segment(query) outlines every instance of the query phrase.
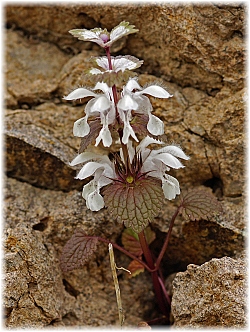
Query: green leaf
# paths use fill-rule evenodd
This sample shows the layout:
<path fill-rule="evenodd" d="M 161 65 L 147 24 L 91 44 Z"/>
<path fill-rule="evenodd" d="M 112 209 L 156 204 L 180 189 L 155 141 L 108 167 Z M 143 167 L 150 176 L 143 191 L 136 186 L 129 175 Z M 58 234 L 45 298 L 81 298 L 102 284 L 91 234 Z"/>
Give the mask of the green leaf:
<path fill-rule="evenodd" d="M 186 217 L 191 220 L 198 220 L 203 219 L 207 220 L 211 218 L 217 214 L 222 212 L 222 208 L 221 204 L 214 195 L 205 190 L 195 189 L 196 190 L 191 190 L 181 196 L 181 211 L 184 217 Z"/>
<path fill-rule="evenodd" d="M 127 250 L 136 256 L 139 257 L 141 256 L 143 252 L 140 244 L 138 234 L 131 229 L 132 228 L 126 228 L 122 233 L 122 243 L 125 249 Z M 156 237 L 155 232 L 153 232 L 149 226 L 144 230 L 145 232 L 146 239 L 148 244 L 150 244 L 154 241 Z"/>
<path fill-rule="evenodd" d="M 96 249 L 98 239 L 93 237 L 86 236 L 82 229 L 76 229 L 73 235 L 64 247 L 61 256 L 60 263 L 62 271 L 70 271 L 82 267 L 89 259 L 93 253 Z"/>
<path fill-rule="evenodd" d="M 162 206 L 163 199 L 164 197 L 161 185 L 161 181 L 152 177 L 143 177 L 132 183 L 125 183 L 117 181 L 104 188 L 103 192 L 105 204 L 112 215 L 116 216 L 119 223 L 123 223 L 128 228 L 132 228 L 136 233 L 140 233 L 159 212 Z"/>

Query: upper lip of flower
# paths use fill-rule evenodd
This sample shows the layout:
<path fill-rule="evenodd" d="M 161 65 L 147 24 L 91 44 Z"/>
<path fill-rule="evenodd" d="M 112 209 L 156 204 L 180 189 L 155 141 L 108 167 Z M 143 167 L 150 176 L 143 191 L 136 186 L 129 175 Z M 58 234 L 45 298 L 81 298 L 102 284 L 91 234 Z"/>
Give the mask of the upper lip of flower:
<path fill-rule="evenodd" d="M 152 138 L 147 135 L 140 143 L 136 148 L 136 152 L 133 148 L 131 144 L 128 144 L 128 148 L 130 157 L 130 162 L 136 157 L 140 156 L 140 174 L 146 174 L 149 176 L 157 178 L 162 181 L 162 187 L 164 194 L 167 199 L 171 199 L 175 198 L 176 194 L 180 194 L 179 184 L 177 179 L 165 173 L 169 171 L 171 167 L 177 169 L 185 166 L 180 162 L 178 158 L 187 160 L 190 158 L 178 147 L 173 145 L 165 146 L 157 150 L 150 150 L 147 146 L 153 143 L 156 144 L 163 144 L 163 142 Z"/>
<path fill-rule="evenodd" d="M 84 137 L 89 134 L 90 130 L 89 124 L 87 122 L 89 115 L 100 115 L 100 121 L 103 126 L 96 140 L 96 147 L 102 139 L 104 146 L 110 146 L 112 142 L 112 138 L 108 126 L 110 124 L 114 122 L 115 116 L 115 109 L 113 101 L 111 99 L 112 95 L 110 89 L 106 83 L 97 83 L 93 90 L 101 90 L 105 93 L 101 94 L 97 94 L 87 89 L 83 88 L 79 88 L 70 93 L 68 96 L 64 97 L 65 100 L 79 99 L 87 97 L 93 97 L 87 104 L 85 110 L 86 115 L 82 118 L 77 120 L 74 124 L 73 132 L 75 136 Z"/>
<path fill-rule="evenodd" d="M 151 134 L 156 136 L 164 134 L 164 125 L 162 121 L 157 117 L 152 114 L 151 113 L 153 109 L 149 99 L 146 94 L 159 98 L 168 98 L 173 96 L 166 91 L 166 90 L 161 87 L 157 85 L 152 85 L 147 87 L 143 89 L 138 83 L 136 79 L 130 79 L 124 88 L 123 87 L 122 98 L 118 104 L 118 109 L 120 109 L 120 116 L 122 113 L 121 111 L 135 110 L 138 113 L 147 113 L 148 117 L 147 129 Z M 129 132 L 132 137 L 134 132 L 132 128 Z M 126 122 L 126 128 L 129 128 L 128 124 Z"/>

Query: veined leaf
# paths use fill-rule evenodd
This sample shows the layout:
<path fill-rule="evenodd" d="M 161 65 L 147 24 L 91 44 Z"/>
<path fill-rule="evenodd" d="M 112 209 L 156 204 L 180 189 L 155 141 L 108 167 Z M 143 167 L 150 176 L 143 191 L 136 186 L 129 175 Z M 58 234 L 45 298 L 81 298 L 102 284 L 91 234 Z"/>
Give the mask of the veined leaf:
<path fill-rule="evenodd" d="M 222 207 L 220 203 L 214 195 L 206 191 L 198 189 L 199 190 L 192 190 L 181 196 L 181 211 L 184 217 L 188 217 L 191 220 L 195 220 L 204 219 L 206 220 L 212 217 L 217 213 L 222 212 Z"/>
<path fill-rule="evenodd" d="M 132 228 L 127 228 L 126 230 L 125 228 L 122 234 L 122 243 L 125 249 L 132 253 L 136 256 L 138 257 L 142 255 L 143 251 L 142 252 L 141 246 L 139 240 L 138 234 L 131 229 Z M 149 226 L 144 230 L 146 238 L 148 244 L 150 244 L 155 240 L 156 236 Z"/>
<path fill-rule="evenodd" d="M 110 186 L 104 188 L 103 192 L 105 204 L 113 215 L 117 217 L 118 222 L 124 223 L 127 228 L 132 228 L 136 233 L 140 233 L 159 212 L 162 206 L 163 198 L 163 193 L 161 185 L 161 181 L 151 177 L 137 179 L 134 183 L 113 182 Z"/>
<path fill-rule="evenodd" d="M 64 272 L 69 271 L 82 267 L 89 259 L 93 253 L 96 249 L 98 239 L 93 237 L 89 237 L 80 229 L 76 229 L 73 235 L 64 247 L 62 252 L 60 262 L 61 268 Z"/>
<path fill-rule="evenodd" d="M 132 260 L 129 265 L 128 268 L 128 270 L 132 273 L 129 276 L 129 278 L 134 277 L 143 272 L 144 272 L 145 269 L 143 265 L 142 265 L 136 260 Z"/>
<path fill-rule="evenodd" d="M 97 119 L 95 120 L 90 120 L 89 124 L 90 128 L 90 130 L 89 134 L 82 138 L 81 141 L 80 147 L 78 152 L 79 154 L 83 152 L 94 139 L 96 139 L 102 127 L 100 120 L 101 119 Z"/>

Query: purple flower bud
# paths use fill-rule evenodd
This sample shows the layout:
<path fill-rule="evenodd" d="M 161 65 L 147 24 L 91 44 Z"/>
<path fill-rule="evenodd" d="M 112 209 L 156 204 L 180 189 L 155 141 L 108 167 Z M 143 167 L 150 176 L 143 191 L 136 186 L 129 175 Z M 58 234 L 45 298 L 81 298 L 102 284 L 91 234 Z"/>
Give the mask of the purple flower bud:
<path fill-rule="evenodd" d="M 99 36 L 103 41 L 104 43 L 108 42 L 110 38 L 109 37 L 107 34 L 100 34 L 100 36 Z"/>

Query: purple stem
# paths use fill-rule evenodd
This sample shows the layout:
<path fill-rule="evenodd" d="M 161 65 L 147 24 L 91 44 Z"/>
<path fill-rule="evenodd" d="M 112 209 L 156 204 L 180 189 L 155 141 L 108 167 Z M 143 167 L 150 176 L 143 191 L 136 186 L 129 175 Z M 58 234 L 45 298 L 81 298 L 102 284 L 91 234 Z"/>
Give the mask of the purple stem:
<path fill-rule="evenodd" d="M 138 234 L 142 250 L 143 250 L 144 257 L 150 269 L 154 270 L 151 273 L 153 284 L 157 301 L 160 309 L 167 319 L 169 318 L 169 312 L 167 307 L 168 303 L 166 301 L 166 297 L 165 299 L 164 294 L 162 291 L 162 287 L 159 281 L 159 277 L 158 272 L 159 271 L 155 270 L 154 271 L 155 265 L 149 248 L 146 239 L 144 231 L 143 231 Z"/>
<path fill-rule="evenodd" d="M 90 238 L 97 239 L 102 242 L 109 244 L 110 243 L 117 249 L 121 252 L 128 256 L 132 259 L 135 260 L 145 267 L 149 272 L 153 272 L 146 263 L 141 260 L 125 249 L 116 244 L 109 240 L 96 236 L 86 236 L 86 238 Z"/>
<path fill-rule="evenodd" d="M 175 212 L 175 213 L 172 217 L 171 221 L 170 222 L 169 229 L 167 234 L 162 248 L 160 253 L 158 257 L 155 265 L 156 269 L 159 269 L 161 261 L 163 257 L 169 243 L 170 237 L 174 223 L 175 220 L 181 208 L 181 206 L 179 206 Z"/>

